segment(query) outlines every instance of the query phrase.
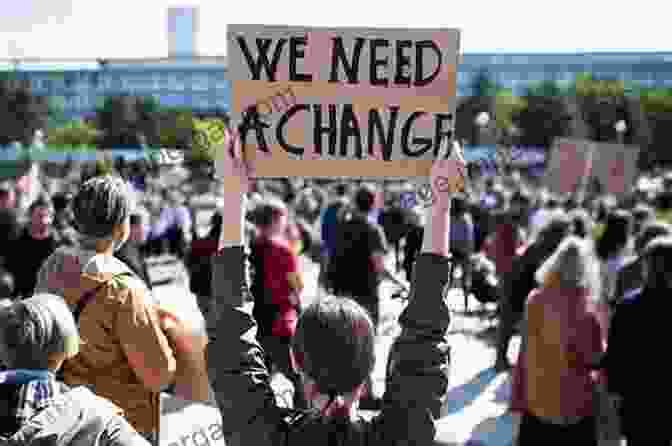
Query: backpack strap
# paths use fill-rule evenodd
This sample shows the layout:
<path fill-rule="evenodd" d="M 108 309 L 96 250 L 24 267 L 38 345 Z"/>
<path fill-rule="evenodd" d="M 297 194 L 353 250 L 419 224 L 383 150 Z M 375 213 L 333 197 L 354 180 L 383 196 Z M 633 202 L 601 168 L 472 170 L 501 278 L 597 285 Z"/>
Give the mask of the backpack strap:
<path fill-rule="evenodd" d="M 79 321 L 81 314 L 83 310 L 94 298 L 99 291 L 112 280 L 121 277 L 128 276 L 132 278 L 133 274 L 129 272 L 124 272 L 119 274 L 114 275 L 110 280 L 100 285 L 94 289 L 89 291 L 85 293 L 82 297 L 77 303 L 72 313 L 76 324 L 79 325 Z M 56 373 L 56 378 L 59 382 L 63 383 L 65 378 L 64 371 L 64 366 L 61 366 Z"/>
<path fill-rule="evenodd" d="M 90 290 L 83 295 L 81 299 L 77 303 L 75 308 L 73 311 L 73 315 L 76 323 L 79 324 L 79 319 L 84 308 L 94 299 L 96 295 L 103 287 L 109 283 L 108 281 L 91 290 Z M 124 272 L 113 276 L 110 280 L 112 280 L 126 276 L 131 277 L 134 275 L 129 272 Z"/>

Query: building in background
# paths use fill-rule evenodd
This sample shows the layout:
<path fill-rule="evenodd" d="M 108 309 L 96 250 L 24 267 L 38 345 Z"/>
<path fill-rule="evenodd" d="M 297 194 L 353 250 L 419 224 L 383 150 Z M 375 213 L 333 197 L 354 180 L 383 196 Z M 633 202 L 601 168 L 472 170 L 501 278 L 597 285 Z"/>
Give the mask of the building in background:
<path fill-rule="evenodd" d="M 180 7 L 178 8 L 169 8 L 167 17 L 168 21 L 168 55 L 170 58 L 191 57 L 197 55 L 198 16 L 198 9 L 195 7 Z"/>
<path fill-rule="evenodd" d="M 199 23 L 197 7 L 171 8 L 167 10 L 168 56 L 154 59 L 113 59 L 82 62 L 72 62 L 23 59 L 0 61 L 0 70 L 10 71 L 12 76 L 31 85 L 36 94 L 49 96 L 67 118 L 91 115 L 107 96 L 126 94 L 153 97 L 166 107 L 186 107 L 201 115 L 215 114 L 228 110 L 230 101 L 230 87 L 227 79 L 226 59 L 222 56 L 204 56 L 197 53 L 197 40 Z M 472 79 L 485 69 L 494 81 L 504 87 L 511 88 L 515 94 L 523 94 L 525 87 L 531 83 L 550 80 L 569 85 L 577 74 L 589 72 L 599 78 L 618 79 L 645 87 L 672 87 L 672 53 L 595 53 L 571 54 L 463 54 L 458 70 L 457 89 L 458 97 L 471 95 Z"/>

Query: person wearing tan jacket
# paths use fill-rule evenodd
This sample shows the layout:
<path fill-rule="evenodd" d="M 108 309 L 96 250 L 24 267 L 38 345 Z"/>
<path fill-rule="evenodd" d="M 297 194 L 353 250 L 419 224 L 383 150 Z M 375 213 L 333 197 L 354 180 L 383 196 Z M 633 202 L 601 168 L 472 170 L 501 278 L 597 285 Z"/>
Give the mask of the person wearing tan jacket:
<path fill-rule="evenodd" d="M 125 183 L 119 178 L 109 176 L 93 177 L 83 184 L 73 203 L 73 210 L 78 230 L 82 238 L 78 248 L 60 248 L 48 258 L 38 274 L 37 292 L 47 292 L 63 296 L 78 318 L 82 341 L 79 355 L 63 364 L 63 378 L 68 385 L 87 385 L 97 394 L 108 399 L 123 409 L 126 417 L 134 428 L 153 443 L 158 444 L 161 389 L 173 382 L 180 355 L 173 347 L 172 336 L 165 334 L 161 313 L 144 283 L 122 262 L 113 255 L 128 238 L 131 203 Z"/>

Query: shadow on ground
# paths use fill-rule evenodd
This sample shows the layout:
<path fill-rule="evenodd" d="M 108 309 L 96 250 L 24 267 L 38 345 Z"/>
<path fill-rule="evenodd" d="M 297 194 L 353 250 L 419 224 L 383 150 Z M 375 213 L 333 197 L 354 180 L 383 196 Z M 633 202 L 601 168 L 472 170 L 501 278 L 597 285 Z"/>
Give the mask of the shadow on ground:
<path fill-rule="evenodd" d="M 517 429 L 518 422 L 514 415 L 506 413 L 499 416 L 491 417 L 487 418 L 477 425 L 472 431 L 469 439 L 465 442 L 465 446 L 510 446 L 514 444 L 515 433 Z"/>
<path fill-rule="evenodd" d="M 481 371 L 466 383 L 456 387 L 448 391 L 446 403 L 443 408 L 441 417 L 447 416 L 460 411 L 475 401 L 493 380 L 497 377 L 497 373 L 493 367 L 491 367 Z"/>

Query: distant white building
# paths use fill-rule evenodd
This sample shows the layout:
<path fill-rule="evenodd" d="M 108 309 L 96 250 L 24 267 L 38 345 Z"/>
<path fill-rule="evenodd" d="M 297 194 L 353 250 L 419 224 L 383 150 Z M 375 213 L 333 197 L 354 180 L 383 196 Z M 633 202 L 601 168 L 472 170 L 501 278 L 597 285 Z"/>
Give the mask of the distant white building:
<path fill-rule="evenodd" d="M 122 94 L 153 97 L 165 106 L 190 108 L 197 113 L 210 114 L 229 110 L 230 88 L 225 57 L 220 55 L 204 56 L 198 54 L 199 13 L 196 7 L 169 8 L 166 12 L 168 49 L 166 57 L 135 59 L 102 59 L 76 63 L 56 60 L 47 61 L 23 58 L 0 60 L 0 71 L 8 71 L 20 81 L 28 82 L 35 93 L 50 97 L 56 105 L 60 105 L 68 117 L 79 117 L 91 114 L 106 97 Z M 554 81 L 561 85 L 570 85 L 577 74 L 589 72 L 600 78 L 618 79 L 646 87 L 672 87 L 672 52 L 645 53 L 584 53 L 562 54 L 464 54 L 460 56 L 456 82 L 457 96 L 470 96 L 473 92 L 471 86 L 473 80 L 482 70 L 486 70 L 495 82 L 503 87 L 512 89 L 514 94 L 523 94 L 527 85 L 547 80 Z"/>

